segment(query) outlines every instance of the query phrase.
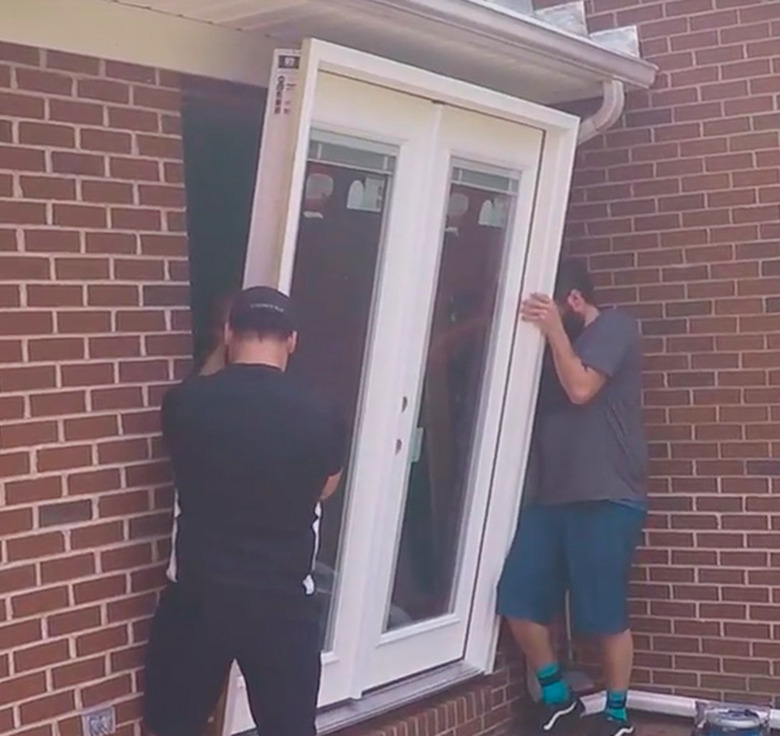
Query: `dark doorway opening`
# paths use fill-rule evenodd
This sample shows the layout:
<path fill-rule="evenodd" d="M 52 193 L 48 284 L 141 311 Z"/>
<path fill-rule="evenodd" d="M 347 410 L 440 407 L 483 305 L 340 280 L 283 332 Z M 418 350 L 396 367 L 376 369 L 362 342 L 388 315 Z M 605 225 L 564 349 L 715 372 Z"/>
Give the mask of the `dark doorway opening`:
<path fill-rule="evenodd" d="M 218 299 L 227 293 L 241 287 L 246 253 L 266 96 L 266 89 L 194 77 L 186 77 L 183 81 L 182 115 L 191 293 L 192 322 L 195 359 L 199 358 L 203 350 L 210 316 Z"/>

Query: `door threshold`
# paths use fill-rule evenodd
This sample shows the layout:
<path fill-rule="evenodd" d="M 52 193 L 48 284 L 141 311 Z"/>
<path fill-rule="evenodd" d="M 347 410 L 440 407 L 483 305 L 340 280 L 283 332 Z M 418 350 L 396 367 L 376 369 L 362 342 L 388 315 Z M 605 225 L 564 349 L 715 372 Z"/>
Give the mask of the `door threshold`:
<path fill-rule="evenodd" d="M 318 736 L 324 736 L 381 716 L 407 705 L 417 702 L 473 680 L 483 677 L 485 673 L 463 662 L 456 662 L 401 681 L 368 693 L 359 699 L 348 701 L 321 709 L 317 717 L 316 724 Z M 236 736 L 256 736 L 256 730 L 248 730 Z"/>
<path fill-rule="evenodd" d="M 378 717 L 401 707 L 424 699 L 484 675 L 479 669 L 462 662 L 457 662 L 398 682 L 368 693 L 358 700 L 350 701 L 324 709 L 317 715 L 317 734 L 329 734 L 359 723 Z"/>

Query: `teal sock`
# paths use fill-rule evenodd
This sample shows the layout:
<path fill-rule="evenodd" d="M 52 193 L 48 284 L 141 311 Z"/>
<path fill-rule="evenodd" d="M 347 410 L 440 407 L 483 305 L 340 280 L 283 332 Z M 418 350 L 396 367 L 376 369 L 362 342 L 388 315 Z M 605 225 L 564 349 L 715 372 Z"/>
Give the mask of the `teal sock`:
<path fill-rule="evenodd" d="M 539 683 L 542 689 L 542 700 L 547 705 L 555 705 L 568 702 L 571 698 L 571 694 L 567 683 L 563 680 L 560 668 L 557 663 L 552 663 L 538 670 L 536 674 Z"/>
<path fill-rule="evenodd" d="M 623 721 L 628 721 L 628 716 L 626 707 L 627 701 L 627 691 L 610 691 L 607 692 L 605 715 L 616 720 Z"/>

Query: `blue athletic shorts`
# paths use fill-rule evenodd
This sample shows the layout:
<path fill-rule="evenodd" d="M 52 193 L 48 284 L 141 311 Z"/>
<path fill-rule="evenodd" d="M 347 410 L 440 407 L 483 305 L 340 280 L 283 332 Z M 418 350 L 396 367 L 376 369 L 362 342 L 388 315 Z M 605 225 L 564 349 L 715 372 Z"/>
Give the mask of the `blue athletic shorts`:
<path fill-rule="evenodd" d="M 627 598 L 630 575 L 634 552 L 640 540 L 646 510 L 639 507 L 612 501 L 596 501 L 561 505 L 531 505 L 522 511 L 516 534 L 505 564 L 498 589 L 498 613 L 505 617 L 549 624 L 561 614 L 566 590 L 570 590 L 573 627 L 580 633 L 594 635 L 608 635 L 624 632 L 629 626 Z"/>

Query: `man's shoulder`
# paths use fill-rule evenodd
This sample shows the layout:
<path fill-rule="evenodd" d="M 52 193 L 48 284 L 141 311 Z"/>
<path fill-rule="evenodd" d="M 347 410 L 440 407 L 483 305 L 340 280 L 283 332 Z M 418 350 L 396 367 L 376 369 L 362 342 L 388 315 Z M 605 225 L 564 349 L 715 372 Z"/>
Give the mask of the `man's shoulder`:
<path fill-rule="evenodd" d="M 332 416 L 335 409 L 331 401 L 327 400 L 321 393 L 309 386 L 300 383 L 292 377 L 287 377 L 283 385 L 283 389 L 287 396 L 288 400 L 303 412 L 309 413 L 313 415 L 325 418 Z"/>
<path fill-rule="evenodd" d="M 622 343 L 640 343 L 640 330 L 638 320 L 630 310 L 620 307 L 610 307 L 602 310 L 595 324 L 593 330 L 589 331 L 593 340 L 600 342 L 604 340 L 612 341 L 617 340 Z"/>
<path fill-rule="evenodd" d="M 163 409 L 169 408 L 177 402 L 185 388 L 186 380 L 178 383 L 171 384 L 168 388 L 163 397 L 162 406 Z"/>
<path fill-rule="evenodd" d="M 639 324 L 637 319 L 631 311 L 623 307 L 611 307 L 603 310 L 600 315 L 599 320 L 611 327 L 639 333 Z"/>
<path fill-rule="evenodd" d="M 211 381 L 218 373 L 206 376 L 198 375 L 189 376 L 177 384 L 172 386 L 167 395 L 176 398 L 187 396 L 200 392 L 204 386 L 208 386 Z"/>
<path fill-rule="evenodd" d="M 344 425 L 341 413 L 333 400 L 327 397 L 324 393 L 309 385 L 298 381 L 294 376 L 288 375 L 283 382 L 284 397 L 293 419 L 302 425 L 319 428 L 317 431 L 343 433 Z"/>
<path fill-rule="evenodd" d="M 203 400 L 208 401 L 209 397 L 219 391 L 219 382 L 217 378 L 220 374 L 216 373 L 206 376 L 196 375 L 188 377 L 182 381 L 171 386 L 163 400 L 163 410 L 169 410 L 175 406 L 199 404 Z"/>

